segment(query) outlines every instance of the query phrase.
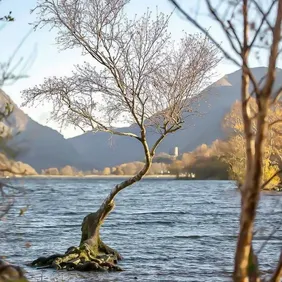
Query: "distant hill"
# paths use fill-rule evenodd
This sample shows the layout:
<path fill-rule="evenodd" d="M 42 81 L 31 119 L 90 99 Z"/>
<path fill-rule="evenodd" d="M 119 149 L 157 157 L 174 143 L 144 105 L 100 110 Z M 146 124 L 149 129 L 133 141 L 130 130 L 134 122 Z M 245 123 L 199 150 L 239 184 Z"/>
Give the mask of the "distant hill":
<path fill-rule="evenodd" d="M 159 147 L 157 152 L 171 152 L 174 147 L 178 146 L 180 153 L 194 150 L 198 146 L 204 143 L 208 145 L 217 139 L 224 138 L 224 133 L 222 130 L 222 120 L 225 115 L 230 109 L 232 105 L 236 100 L 240 100 L 241 72 L 240 70 L 225 76 L 206 89 L 202 94 L 204 99 L 201 102 L 198 109 L 201 115 L 192 116 L 187 118 L 185 123 L 184 128 L 171 135 L 169 135 Z M 100 169 L 106 166 L 114 166 L 124 162 L 138 161 L 143 159 L 142 149 L 141 145 L 137 141 L 130 138 L 119 136 L 112 136 L 106 133 L 100 132 L 96 133 L 88 133 L 69 139 L 70 144 L 79 152 L 84 159 L 88 161 L 92 160 L 95 167 Z M 253 69 L 255 76 L 259 81 L 265 74 L 267 69 L 262 67 Z M 128 128 L 119 128 L 119 130 L 129 131 L 135 133 L 139 133 L 137 127 L 133 125 Z M 156 138 L 156 134 L 148 132 L 148 140 L 151 144 Z M 278 70 L 277 77 L 277 84 L 282 81 L 282 70 Z"/>
<path fill-rule="evenodd" d="M 16 159 L 30 165 L 39 172 L 44 168 L 53 167 L 62 167 L 66 165 L 71 165 L 86 168 L 90 165 L 85 164 L 83 159 L 69 141 L 68 141 L 58 132 L 46 126 L 41 125 L 33 120 L 12 102 L 14 107 L 14 109 L 8 120 L 9 126 L 13 128 L 14 133 L 21 132 L 13 138 L 10 143 L 18 149 L 18 154 L 16 155 Z M 3 105 L 9 100 L 9 96 L 0 89 L 0 104 Z"/>
<path fill-rule="evenodd" d="M 137 161 L 142 161 L 144 157 L 141 144 L 134 139 L 120 136 L 113 136 L 107 133 L 101 132 L 95 133 L 86 133 L 70 139 L 66 139 L 58 132 L 46 126 L 43 126 L 33 120 L 15 105 L 15 109 L 9 119 L 15 131 L 19 130 L 22 132 L 11 141 L 21 149 L 16 159 L 29 164 L 38 171 L 51 167 L 62 167 L 68 165 L 73 166 L 81 170 L 95 169 L 101 169 L 107 166 L 111 167 L 123 163 Z M 230 109 L 232 105 L 236 100 L 240 100 L 241 71 L 239 70 L 222 78 L 203 91 L 203 98 L 198 107 L 198 111 L 202 114 L 188 117 L 184 128 L 166 138 L 157 151 L 169 153 L 177 146 L 180 153 L 194 150 L 198 146 L 204 143 L 208 145 L 217 139 L 224 138 L 224 134 L 221 126 L 223 117 Z M 256 77 L 259 81 L 266 73 L 266 68 L 255 68 L 253 70 Z M 116 129 L 132 132 L 139 134 L 138 128 L 135 124 L 129 127 Z M 3 104 L 8 97 L 4 92 L 0 90 L 0 104 Z M 158 137 L 152 132 L 148 132 L 148 141 L 151 143 Z M 282 80 L 282 70 L 278 70 L 277 77 L 277 86 Z"/>

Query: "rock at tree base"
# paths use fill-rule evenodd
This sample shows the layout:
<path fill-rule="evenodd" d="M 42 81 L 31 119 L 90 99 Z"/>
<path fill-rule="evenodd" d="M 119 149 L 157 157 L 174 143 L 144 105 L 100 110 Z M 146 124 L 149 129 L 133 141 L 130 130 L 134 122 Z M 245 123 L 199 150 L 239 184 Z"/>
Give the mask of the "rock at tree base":
<path fill-rule="evenodd" d="M 114 207 L 114 203 L 113 201 L 99 209 L 97 212 L 88 214 L 84 219 L 81 228 L 82 232 L 80 246 L 78 247 L 69 247 L 65 254 L 57 254 L 47 257 L 41 257 L 31 263 L 31 266 L 49 268 L 83 271 L 123 271 L 117 264 L 118 260 L 122 260 L 120 254 L 115 250 L 107 246 L 100 238 L 100 227 L 107 215 L 111 212 Z"/>
<path fill-rule="evenodd" d="M 31 265 L 40 268 L 54 268 L 58 270 L 63 269 L 69 270 L 86 271 L 123 271 L 120 267 L 116 265 L 120 257 L 115 254 L 101 254 L 94 256 L 91 250 L 86 246 L 88 245 L 84 245 L 80 248 L 74 247 L 70 247 L 65 254 L 57 254 L 47 257 L 40 257 L 36 260 L 31 263 Z"/>

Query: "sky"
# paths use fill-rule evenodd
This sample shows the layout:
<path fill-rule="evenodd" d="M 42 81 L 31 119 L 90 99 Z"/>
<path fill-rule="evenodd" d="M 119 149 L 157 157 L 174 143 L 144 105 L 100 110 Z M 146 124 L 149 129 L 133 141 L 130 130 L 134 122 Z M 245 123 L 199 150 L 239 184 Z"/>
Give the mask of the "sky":
<path fill-rule="evenodd" d="M 33 31 L 31 24 L 36 18 L 36 14 L 30 14 L 30 10 L 36 6 L 36 0 L 4 0 L 3 4 L 0 4 L 0 15 L 4 14 L 12 10 L 15 21 L 7 24 L 0 31 L 1 40 L 0 49 L 0 63 L 8 59 L 24 37 L 28 36 L 17 54 L 16 59 L 26 58 L 32 65 L 25 71 L 28 77 L 17 81 L 12 85 L 4 85 L 3 89 L 13 100 L 19 107 L 22 102 L 21 95 L 21 91 L 42 82 L 44 77 L 69 75 L 75 64 L 82 63 L 85 59 L 79 50 L 73 50 L 59 51 L 58 47 L 55 43 L 56 31 L 45 28 Z M 67 138 L 81 134 L 82 132 L 71 127 L 60 129 L 59 125 L 49 120 L 50 106 L 45 104 L 35 108 L 22 108 L 31 118 L 40 123 L 53 128 L 59 131 Z M 173 11 L 173 7 L 168 0 L 132 0 L 125 11 L 130 16 L 137 14 L 137 16 L 145 12 L 148 8 L 153 11 L 157 9 L 165 14 L 169 14 Z M 190 33 L 194 33 L 198 31 L 177 13 L 173 13 L 168 29 L 172 32 L 173 39 L 179 40 L 184 31 Z M 229 47 L 218 26 L 210 18 L 205 16 L 205 8 L 200 6 L 202 17 L 201 23 L 213 33 L 218 39 L 228 49 Z M 231 72 L 235 71 L 237 67 L 223 59 L 217 70 L 218 77 Z M 189 11 L 196 8 L 199 0 L 180 0 L 179 2 Z"/>

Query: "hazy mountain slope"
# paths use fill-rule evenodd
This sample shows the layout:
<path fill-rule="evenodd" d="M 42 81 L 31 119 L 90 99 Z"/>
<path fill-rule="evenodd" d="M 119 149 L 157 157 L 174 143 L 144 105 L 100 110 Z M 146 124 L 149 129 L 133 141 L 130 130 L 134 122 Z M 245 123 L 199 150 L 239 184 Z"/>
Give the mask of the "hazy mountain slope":
<path fill-rule="evenodd" d="M 209 145 L 215 140 L 219 138 L 223 138 L 224 134 L 221 127 L 223 117 L 230 109 L 232 105 L 236 100 L 240 100 L 240 90 L 241 72 L 240 70 L 226 76 L 208 88 L 205 92 L 205 98 L 200 104 L 199 111 L 203 114 L 200 116 L 187 117 L 185 127 L 174 134 L 167 137 L 158 149 L 158 152 L 169 152 L 178 145 L 180 153 L 193 150 L 198 146 L 204 143 Z M 122 163 L 132 161 L 141 160 L 143 157 L 141 144 L 137 141 L 130 138 L 118 136 L 112 136 L 106 133 L 100 133 L 92 134 L 88 133 L 80 136 L 69 139 L 69 141 L 83 157 L 88 162 L 93 162 L 93 166 L 97 168 L 102 168 L 106 166 L 113 166 Z M 252 70 L 259 81 L 265 74 L 267 68 L 256 68 Z M 138 133 L 138 130 L 134 125 L 129 128 L 117 129 Z M 156 138 L 156 134 L 148 133 L 148 139 L 150 143 Z M 277 84 L 282 81 L 282 73 L 280 69 L 277 74 Z"/>
<path fill-rule="evenodd" d="M 143 159 L 143 150 L 141 144 L 134 139 L 120 136 L 111 136 L 110 134 L 101 132 L 96 134 L 90 133 L 84 134 L 74 138 L 66 139 L 58 132 L 48 127 L 41 125 L 33 120 L 14 104 L 14 110 L 9 119 L 9 123 L 15 131 L 21 131 L 21 133 L 12 140 L 12 144 L 16 144 L 21 149 L 16 159 L 29 164 L 38 171 L 45 168 L 52 167 L 61 167 L 67 165 L 75 166 L 76 168 L 86 170 L 96 168 L 100 169 L 106 166 L 112 166 L 123 163 L 133 161 L 139 161 Z M 240 99 L 240 91 L 241 71 L 237 71 L 224 77 L 206 89 L 203 93 L 204 97 L 199 106 L 198 111 L 201 112 L 201 116 L 191 116 L 187 118 L 183 129 L 167 137 L 158 149 L 158 152 L 171 152 L 175 146 L 179 147 L 180 153 L 193 150 L 198 146 L 204 143 L 211 144 L 214 140 L 225 137 L 221 127 L 222 119 L 229 110 L 234 102 Z M 257 68 L 253 70 L 258 80 L 265 75 L 266 68 Z M 3 107 L 9 98 L 4 92 L 0 90 L 0 108 Z M 138 127 L 133 125 L 127 128 L 123 128 L 117 129 L 123 131 L 127 131 L 139 134 Z M 150 144 L 157 138 L 156 134 L 148 130 L 148 140 Z M 282 71 L 278 69 L 276 86 L 281 85 L 282 77 Z"/>
<path fill-rule="evenodd" d="M 134 160 L 141 160 L 143 159 L 141 143 L 136 140 L 132 138 L 120 136 L 113 136 L 108 133 L 100 132 L 96 133 L 87 133 L 80 136 L 74 138 L 68 139 L 73 146 L 80 154 L 88 162 L 92 161 L 93 165 L 92 167 L 99 169 L 103 168 L 106 166 L 111 166 L 122 163 L 128 162 Z M 130 128 L 130 132 L 137 133 L 136 127 Z M 128 128 L 124 128 L 124 130 L 129 130 Z M 121 127 L 119 130 L 123 130 Z"/>
<path fill-rule="evenodd" d="M 12 139 L 10 143 L 17 147 L 19 149 L 19 153 L 16 157 L 17 160 L 27 163 L 40 172 L 41 169 L 51 167 L 61 167 L 67 165 L 79 166 L 84 168 L 88 167 L 78 153 L 71 143 L 66 140 L 60 133 L 48 127 L 41 125 L 33 120 L 20 109 L 12 102 L 14 108 L 12 114 L 8 117 L 9 126 L 16 132 L 22 132 Z M 1 90 L 0 91 L 0 105 L 4 106 L 10 97 Z"/>
<path fill-rule="evenodd" d="M 221 121 L 225 114 L 229 110 L 232 103 L 239 98 L 238 93 L 230 93 L 231 86 L 222 86 L 220 87 L 214 87 L 206 92 L 207 101 L 200 104 L 199 111 L 203 114 L 187 118 L 183 129 L 175 133 L 168 136 L 158 148 L 157 152 L 171 152 L 175 146 L 179 147 L 180 152 L 192 150 L 202 143 L 211 144 L 215 139 L 223 137 L 221 126 Z M 92 134 L 88 133 L 68 140 L 84 158 L 89 160 L 89 158 L 94 159 L 95 167 L 100 168 L 107 166 L 113 166 L 122 163 L 132 161 L 142 160 L 143 156 L 141 143 L 134 139 L 120 136 L 111 136 L 106 133 L 100 133 Z M 138 128 L 133 126 L 130 128 L 120 128 L 117 130 L 138 133 Z M 152 132 L 148 131 L 148 140 L 151 144 L 158 136 Z"/>
<path fill-rule="evenodd" d="M 70 165 L 84 169 L 88 168 L 88 167 L 74 147 L 58 132 L 46 126 L 43 126 L 33 120 L 29 118 L 25 128 L 23 132 L 17 136 L 16 141 L 20 150 L 20 154 L 16 158 L 29 164 L 37 170 L 41 172 L 41 169 L 52 167 L 56 167 L 60 168 L 66 165 Z"/>

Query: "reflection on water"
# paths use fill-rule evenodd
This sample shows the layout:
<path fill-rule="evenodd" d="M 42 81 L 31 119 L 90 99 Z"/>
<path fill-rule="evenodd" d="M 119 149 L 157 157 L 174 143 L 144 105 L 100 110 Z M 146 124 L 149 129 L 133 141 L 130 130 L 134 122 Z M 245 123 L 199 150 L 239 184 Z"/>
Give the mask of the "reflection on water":
<path fill-rule="evenodd" d="M 25 268 L 31 281 L 104 281 L 165 281 L 169 282 L 178 281 L 230 281 L 237 230 L 240 199 L 231 181 L 193 181 L 151 180 L 147 179 L 122 192 L 116 199 L 116 208 L 102 227 L 102 239 L 122 254 L 124 258 L 120 265 L 126 270 L 120 273 L 82 273 Z M 95 211 L 110 189 L 118 181 L 113 179 L 108 180 L 94 179 L 27 179 L 24 183 L 27 192 L 25 196 L 19 199 L 6 221 L 0 223 L 0 237 L 1 255 L 6 256 L 8 261 L 22 265 L 40 256 L 63 252 L 70 246 L 78 244 L 80 239 L 80 225 L 84 216 L 89 212 Z M 258 219 L 255 247 L 258 249 L 274 228 L 281 225 L 281 194 L 263 194 Z M 261 268 L 267 272 L 273 268 L 273 264 L 278 261 L 278 253 L 281 247 L 281 230 L 278 231 L 261 253 Z M 30 204 L 29 210 L 22 217 L 18 216 L 20 207 Z"/>

